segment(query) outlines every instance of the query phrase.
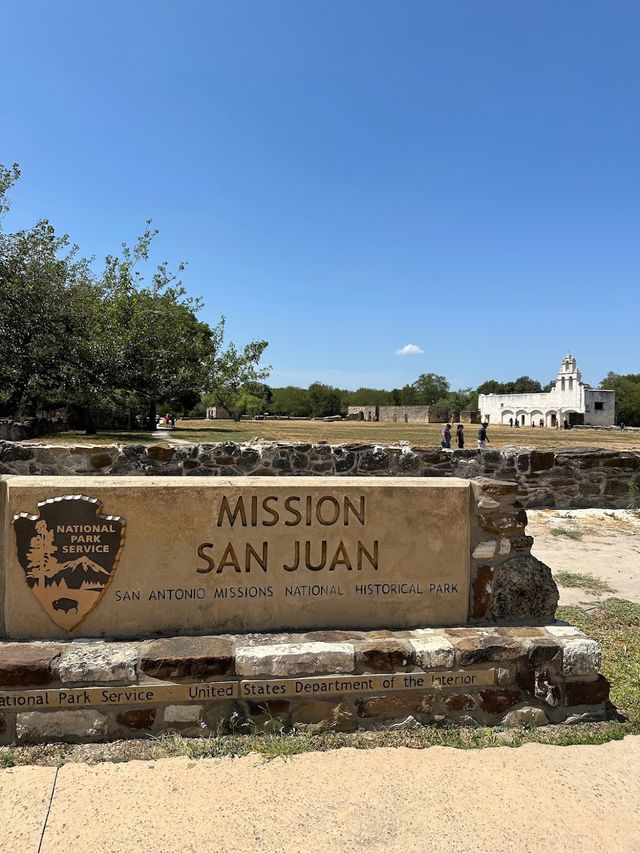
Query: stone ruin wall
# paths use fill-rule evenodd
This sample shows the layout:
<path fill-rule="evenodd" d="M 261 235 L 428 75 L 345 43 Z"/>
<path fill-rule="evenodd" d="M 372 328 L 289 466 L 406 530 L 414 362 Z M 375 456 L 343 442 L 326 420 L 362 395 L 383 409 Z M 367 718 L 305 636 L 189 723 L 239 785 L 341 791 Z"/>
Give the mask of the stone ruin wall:
<path fill-rule="evenodd" d="M 0 474 L 43 475 L 69 475 L 238 476 L 249 475 L 266 476 L 289 475 L 322 476 L 454 476 L 469 479 L 480 477 L 517 483 L 517 499 L 524 508 L 628 508 L 640 506 L 640 452 L 592 448 L 567 448 L 545 451 L 516 446 L 480 451 L 475 449 L 445 450 L 438 447 L 418 447 L 407 444 L 388 446 L 365 444 L 330 445 L 326 443 L 269 443 L 265 442 L 182 445 L 151 444 L 76 446 L 21 444 L 0 440 Z"/>
<path fill-rule="evenodd" d="M 401 678 L 410 675 L 417 680 L 427 672 L 494 670 L 496 678 L 492 685 L 472 689 L 461 687 L 378 692 L 365 689 L 363 695 L 341 694 L 266 699 L 171 701 L 96 707 L 40 710 L 24 705 L 0 711 L 0 743 L 83 742 L 155 736 L 164 731 L 176 731 L 185 736 L 208 737 L 211 733 L 274 730 L 274 723 L 289 729 L 345 731 L 378 729 L 382 727 L 413 728 L 447 721 L 454 725 L 539 725 L 607 720 L 608 681 L 598 673 L 601 661 L 600 645 L 570 626 L 553 625 L 535 628 L 496 628 L 475 634 L 466 628 L 428 629 L 400 632 L 316 631 L 303 634 L 202 637 L 161 639 L 126 643 L 116 642 L 67 643 L 63 642 L 0 644 L 0 691 L 22 687 L 49 691 L 101 687 L 107 691 L 148 690 L 166 682 L 179 688 L 240 678 L 261 679 L 267 670 L 272 678 L 315 677 L 324 675 Z"/>
<path fill-rule="evenodd" d="M 0 441 L 12 441 L 16 442 L 29 440 L 37 437 L 50 435 L 67 430 L 69 427 L 67 418 L 58 417 L 54 418 L 26 418 L 19 421 L 7 418 L 0 418 Z"/>

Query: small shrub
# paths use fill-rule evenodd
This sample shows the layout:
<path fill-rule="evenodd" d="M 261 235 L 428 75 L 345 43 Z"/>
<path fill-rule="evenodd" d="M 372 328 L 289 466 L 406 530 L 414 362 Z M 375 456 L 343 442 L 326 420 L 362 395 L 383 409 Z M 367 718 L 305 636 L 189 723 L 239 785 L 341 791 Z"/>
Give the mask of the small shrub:
<path fill-rule="evenodd" d="M 10 749 L 0 749 L 0 768 L 8 768 L 16 766 L 17 760 L 14 750 Z"/>
<path fill-rule="evenodd" d="M 593 574 L 587 573 L 574 573 L 565 571 L 561 571 L 554 574 L 554 578 L 559 585 L 568 588 L 578 588 L 582 589 L 588 593 L 594 595 L 602 593 L 614 593 L 617 591 L 604 581 Z"/>
<path fill-rule="evenodd" d="M 573 529 L 562 527 L 555 527 L 550 529 L 550 533 L 555 536 L 564 536 L 573 540 L 578 541 L 582 539 L 583 535 L 580 531 Z"/>

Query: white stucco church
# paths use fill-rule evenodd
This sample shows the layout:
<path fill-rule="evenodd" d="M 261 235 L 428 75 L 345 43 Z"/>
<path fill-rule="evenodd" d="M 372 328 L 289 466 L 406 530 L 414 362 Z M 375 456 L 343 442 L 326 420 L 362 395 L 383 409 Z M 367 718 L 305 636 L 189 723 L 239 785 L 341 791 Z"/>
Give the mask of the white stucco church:
<path fill-rule="evenodd" d="M 521 426 L 543 426 L 553 428 L 579 424 L 592 425 L 615 425 L 615 391 L 593 389 L 583 381 L 575 359 L 570 353 L 563 361 L 554 386 L 549 392 L 516 394 L 480 394 L 478 404 L 482 419 L 494 424 L 508 425 L 517 423 Z"/>

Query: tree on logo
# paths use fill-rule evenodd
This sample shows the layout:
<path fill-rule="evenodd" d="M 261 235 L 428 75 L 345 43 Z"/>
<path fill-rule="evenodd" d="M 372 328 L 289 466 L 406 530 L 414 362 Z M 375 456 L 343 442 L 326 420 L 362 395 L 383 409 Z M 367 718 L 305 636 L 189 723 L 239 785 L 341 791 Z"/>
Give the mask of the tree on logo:
<path fill-rule="evenodd" d="M 35 524 L 36 534 L 31 538 L 30 547 L 27 555 L 28 565 L 27 577 L 34 579 L 39 583 L 40 578 L 51 577 L 61 568 L 55 555 L 57 550 L 53 540 L 54 532 L 48 528 L 46 521 L 41 519 Z"/>

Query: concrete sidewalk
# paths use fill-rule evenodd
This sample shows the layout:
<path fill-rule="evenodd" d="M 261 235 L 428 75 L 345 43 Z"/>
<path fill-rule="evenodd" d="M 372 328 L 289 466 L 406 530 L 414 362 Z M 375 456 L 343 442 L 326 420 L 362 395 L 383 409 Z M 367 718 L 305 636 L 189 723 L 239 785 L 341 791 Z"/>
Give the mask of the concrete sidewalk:
<path fill-rule="evenodd" d="M 463 751 L 438 747 L 423 750 L 383 749 L 360 751 L 350 749 L 265 761 L 257 757 L 195 761 L 183 758 L 121 764 L 66 765 L 61 768 L 20 767 L 0 772 L 0 850 L 27 853 L 77 850 L 98 853 L 205 851 L 314 851 L 493 851 L 640 851 L 640 736 L 600 746 L 556 747 L 530 744 L 523 747 Z"/>

